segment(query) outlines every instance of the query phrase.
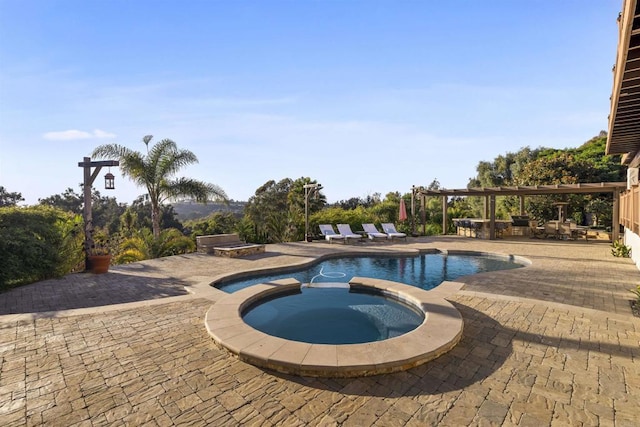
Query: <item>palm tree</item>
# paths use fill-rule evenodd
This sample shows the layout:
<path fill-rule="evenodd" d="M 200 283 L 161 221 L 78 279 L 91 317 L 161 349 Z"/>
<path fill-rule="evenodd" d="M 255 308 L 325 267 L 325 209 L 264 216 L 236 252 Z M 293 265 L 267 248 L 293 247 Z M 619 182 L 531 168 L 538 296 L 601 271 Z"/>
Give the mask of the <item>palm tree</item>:
<path fill-rule="evenodd" d="M 168 199 L 179 197 L 193 197 L 197 202 L 205 203 L 211 200 L 228 201 L 225 191 L 216 185 L 187 178 L 172 178 L 184 166 L 198 162 L 195 154 L 188 150 L 178 149 L 176 143 L 169 139 L 163 139 L 149 149 L 149 143 L 154 136 L 148 135 L 142 139 L 148 149 L 146 155 L 117 144 L 108 144 L 99 146 L 92 152 L 92 157 L 103 158 L 118 158 L 123 175 L 127 176 L 139 186 L 146 187 L 152 209 L 152 220 L 153 234 L 157 239 L 160 235 L 160 205 Z"/>

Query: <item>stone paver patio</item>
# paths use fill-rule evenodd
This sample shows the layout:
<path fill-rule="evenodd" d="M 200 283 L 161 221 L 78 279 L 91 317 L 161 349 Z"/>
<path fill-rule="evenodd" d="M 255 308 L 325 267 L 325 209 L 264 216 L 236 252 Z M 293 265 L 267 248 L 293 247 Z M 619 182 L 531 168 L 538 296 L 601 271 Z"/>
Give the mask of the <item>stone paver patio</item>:
<path fill-rule="evenodd" d="M 293 243 L 268 246 L 265 254 L 241 259 L 226 259 L 197 254 L 160 259 L 114 268 L 106 275 L 74 274 L 58 280 L 44 281 L 0 294 L 0 426 L 43 425 L 351 425 L 358 426 L 569 425 L 636 426 L 640 404 L 640 319 L 632 315 L 629 303 L 633 296 L 628 290 L 640 283 L 640 273 L 630 260 L 611 257 L 609 243 L 529 240 L 482 241 L 459 237 L 438 237 L 395 244 L 340 245 Z M 526 256 L 533 264 L 525 268 L 458 278 L 467 285 L 450 299 L 464 318 L 463 340 L 450 352 L 424 365 L 399 373 L 352 379 L 321 379 L 277 374 L 240 362 L 216 346 L 204 328 L 204 312 L 224 294 L 208 286 L 211 281 L 228 274 L 268 267 L 303 263 L 327 253 L 339 251 L 404 251 L 413 247 L 480 251 Z"/>

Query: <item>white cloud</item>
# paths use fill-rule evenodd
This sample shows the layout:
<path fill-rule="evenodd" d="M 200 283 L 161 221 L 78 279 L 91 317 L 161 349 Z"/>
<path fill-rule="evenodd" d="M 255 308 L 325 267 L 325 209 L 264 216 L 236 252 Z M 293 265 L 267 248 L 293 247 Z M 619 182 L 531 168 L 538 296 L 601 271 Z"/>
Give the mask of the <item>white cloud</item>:
<path fill-rule="evenodd" d="M 89 132 L 73 129 L 69 130 L 63 131 L 54 131 L 43 134 L 44 139 L 60 141 L 70 140 L 87 139 L 108 139 L 117 137 L 115 134 L 96 129 L 92 132 Z"/>
<path fill-rule="evenodd" d="M 97 129 L 96 128 L 93 132 L 93 137 L 101 139 L 108 139 L 115 138 L 116 136 L 116 134 L 111 133 L 107 132 Z"/>
<path fill-rule="evenodd" d="M 82 131 L 78 130 L 68 130 L 66 131 L 48 132 L 43 135 L 44 138 L 50 140 L 69 140 L 86 139 L 92 136 L 87 132 Z"/>

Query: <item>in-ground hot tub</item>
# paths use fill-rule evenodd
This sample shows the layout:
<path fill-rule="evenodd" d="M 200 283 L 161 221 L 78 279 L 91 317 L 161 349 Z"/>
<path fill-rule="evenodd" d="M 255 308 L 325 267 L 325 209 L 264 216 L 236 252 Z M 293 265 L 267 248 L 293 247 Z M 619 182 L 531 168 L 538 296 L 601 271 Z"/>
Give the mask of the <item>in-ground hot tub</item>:
<path fill-rule="evenodd" d="M 398 304 L 409 306 L 411 311 L 417 311 L 422 321 L 415 327 L 406 332 L 379 340 L 345 344 L 311 343 L 274 336 L 253 328 L 244 321 L 243 315 L 263 302 L 299 292 L 301 283 L 293 279 L 285 279 L 253 286 L 240 290 L 221 299 L 208 310 L 205 321 L 208 331 L 218 345 L 226 349 L 243 361 L 262 367 L 285 373 L 321 377 L 354 377 L 394 372 L 414 367 L 440 356 L 453 348 L 461 338 L 463 323 L 461 315 L 444 297 L 454 293 L 462 287 L 461 283 L 445 282 L 435 289 L 428 291 L 395 282 L 378 279 L 354 277 L 349 284 L 351 289 L 361 293 L 384 297 Z"/>
<path fill-rule="evenodd" d="M 394 298 L 388 297 L 370 287 L 352 287 L 343 283 L 326 283 L 319 286 L 302 286 L 255 303 L 242 312 L 243 320 L 252 327 L 267 334 L 290 340 L 316 344 L 354 344 L 379 341 L 399 336 L 416 328 L 423 323 L 425 317 L 423 312 Z"/>

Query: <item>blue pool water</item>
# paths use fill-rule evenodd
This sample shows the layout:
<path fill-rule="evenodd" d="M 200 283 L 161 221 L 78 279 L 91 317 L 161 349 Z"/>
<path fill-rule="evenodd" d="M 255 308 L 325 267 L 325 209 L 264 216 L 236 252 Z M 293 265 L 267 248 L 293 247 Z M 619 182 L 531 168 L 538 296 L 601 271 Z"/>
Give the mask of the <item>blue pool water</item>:
<path fill-rule="evenodd" d="M 424 254 L 412 257 L 350 257 L 329 259 L 301 270 L 275 274 L 264 274 L 246 279 L 236 280 L 214 284 L 215 287 L 229 293 L 257 284 L 285 278 L 293 278 L 303 283 L 341 282 L 348 283 L 352 277 L 369 277 L 395 281 L 428 290 L 437 286 L 445 280 L 454 280 L 460 277 L 483 272 L 516 268 L 524 266 L 509 259 L 479 255 L 468 255 L 435 253 L 433 254 Z"/>
<path fill-rule="evenodd" d="M 250 326 L 265 333 L 285 339 L 317 344 L 353 344 L 383 340 L 404 334 L 418 327 L 424 321 L 424 314 L 394 300 L 370 293 L 350 292 L 348 288 L 309 288 L 303 287 L 299 293 L 288 294 L 261 302 L 243 312 L 243 319 Z"/>

